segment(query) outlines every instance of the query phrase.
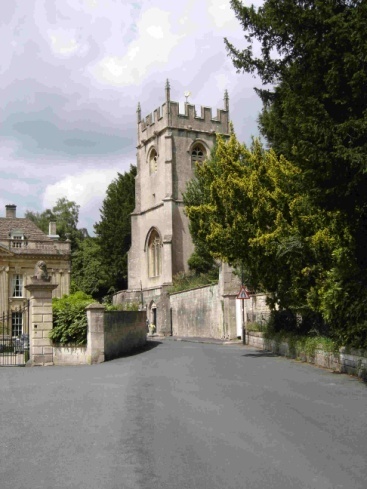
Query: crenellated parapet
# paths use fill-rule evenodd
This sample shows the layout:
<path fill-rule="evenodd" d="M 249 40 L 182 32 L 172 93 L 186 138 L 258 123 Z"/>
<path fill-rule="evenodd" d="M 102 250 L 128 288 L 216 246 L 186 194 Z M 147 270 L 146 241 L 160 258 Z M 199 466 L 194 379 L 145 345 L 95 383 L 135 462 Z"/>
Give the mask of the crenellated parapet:
<path fill-rule="evenodd" d="M 202 107 L 197 111 L 195 105 L 189 103 L 185 103 L 184 108 L 184 113 L 180 113 L 179 108 L 179 103 L 170 100 L 170 88 L 167 80 L 166 91 L 166 102 L 144 118 L 141 118 L 141 109 L 139 103 L 138 110 L 138 145 L 144 145 L 164 130 L 169 129 L 174 129 L 212 133 L 229 134 L 229 104 L 228 91 L 225 92 L 224 101 L 224 109 L 217 109 L 215 116 L 211 107 Z"/>

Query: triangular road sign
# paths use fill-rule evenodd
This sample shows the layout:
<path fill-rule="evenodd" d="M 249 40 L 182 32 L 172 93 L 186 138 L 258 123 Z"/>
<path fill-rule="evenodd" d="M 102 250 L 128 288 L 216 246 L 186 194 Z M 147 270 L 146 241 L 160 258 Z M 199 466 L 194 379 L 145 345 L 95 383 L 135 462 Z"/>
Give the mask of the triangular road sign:
<path fill-rule="evenodd" d="M 242 284 L 242 286 L 239 293 L 237 297 L 237 299 L 250 299 L 250 295 L 248 290 Z"/>

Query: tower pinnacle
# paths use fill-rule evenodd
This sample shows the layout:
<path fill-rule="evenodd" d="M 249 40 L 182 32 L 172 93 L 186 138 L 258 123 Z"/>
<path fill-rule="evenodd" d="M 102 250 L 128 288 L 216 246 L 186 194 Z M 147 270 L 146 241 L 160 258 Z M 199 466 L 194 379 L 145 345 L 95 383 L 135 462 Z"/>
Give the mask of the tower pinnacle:
<path fill-rule="evenodd" d="M 166 93 L 166 101 L 169 102 L 170 100 L 170 86 L 169 81 L 167 78 L 165 87 Z"/>
<path fill-rule="evenodd" d="M 224 93 L 224 106 L 225 110 L 229 111 L 229 97 L 227 89 L 226 89 Z"/>

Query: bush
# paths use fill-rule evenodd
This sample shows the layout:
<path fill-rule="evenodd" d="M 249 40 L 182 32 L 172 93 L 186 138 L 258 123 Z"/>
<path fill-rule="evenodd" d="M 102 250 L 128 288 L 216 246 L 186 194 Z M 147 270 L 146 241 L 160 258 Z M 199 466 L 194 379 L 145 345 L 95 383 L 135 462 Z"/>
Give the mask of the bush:
<path fill-rule="evenodd" d="M 187 273 L 181 272 L 173 277 L 173 285 L 169 289 L 169 293 L 174 293 L 187 290 L 193 289 L 199 287 L 210 285 L 216 285 L 218 282 L 218 270 L 213 270 L 210 272 L 201 274 L 197 275 L 197 274 L 191 272 Z"/>
<path fill-rule="evenodd" d="M 90 304 L 95 302 L 93 298 L 83 292 L 79 291 L 68 296 L 66 295 L 60 299 L 54 298 L 52 302 L 53 314 L 53 328 L 49 335 L 54 343 L 82 345 L 87 343 L 87 318 L 85 308 Z"/>
<path fill-rule="evenodd" d="M 329 328 L 320 314 L 307 310 L 301 314 L 297 314 L 292 311 L 288 310 L 275 311 L 273 310 L 270 315 L 268 326 L 269 331 L 273 331 L 274 333 L 283 332 L 289 332 L 297 335 L 318 336 L 329 336 Z"/>
<path fill-rule="evenodd" d="M 362 349 L 367 350 L 367 321 L 363 321 L 354 325 L 347 325 L 343 328 L 339 327 L 335 327 L 331 328 L 331 336 L 338 344 L 342 346 L 346 346 L 357 349 Z"/>
<path fill-rule="evenodd" d="M 297 316 L 292 312 L 288 310 L 283 310 L 281 311 L 272 311 L 269 319 L 268 326 L 267 330 L 272 333 L 287 332 L 294 332 L 298 329 L 297 320 Z"/>
<path fill-rule="evenodd" d="M 114 305 L 112 304 L 107 304 L 105 305 L 106 309 L 104 310 L 109 311 L 139 311 L 139 306 L 141 305 L 137 302 L 129 302 L 131 303 L 126 303 Z"/>
<path fill-rule="evenodd" d="M 247 333 L 248 332 L 265 332 L 267 329 L 267 323 L 265 322 L 255 321 L 257 322 L 248 322 L 246 326 Z"/>

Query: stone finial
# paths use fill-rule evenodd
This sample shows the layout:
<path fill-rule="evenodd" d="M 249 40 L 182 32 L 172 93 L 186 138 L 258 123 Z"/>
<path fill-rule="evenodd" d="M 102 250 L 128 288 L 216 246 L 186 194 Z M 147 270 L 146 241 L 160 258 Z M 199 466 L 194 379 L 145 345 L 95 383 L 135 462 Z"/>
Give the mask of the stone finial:
<path fill-rule="evenodd" d="M 228 92 L 229 91 L 225 90 L 224 97 L 224 106 L 225 110 L 229 111 L 229 97 Z"/>
<path fill-rule="evenodd" d="M 169 102 L 170 100 L 170 84 L 168 79 L 167 78 L 165 87 L 166 93 L 166 101 Z"/>
<path fill-rule="evenodd" d="M 48 273 L 47 266 L 45 262 L 41 260 L 36 263 L 34 270 L 34 274 L 32 278 L 32 279 L 41 280 L 45 282 L 49 282 L 51 278 Z"/>
<path fill-rule="evenodd" d="M 137 111 L 136 110 L 137 114 L 137 122 L 140 123 L 141 121 L 141 107 L 140 102 L 138 102 Z"/>

